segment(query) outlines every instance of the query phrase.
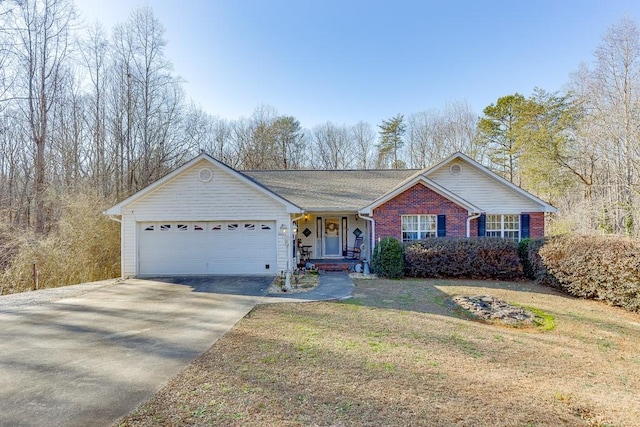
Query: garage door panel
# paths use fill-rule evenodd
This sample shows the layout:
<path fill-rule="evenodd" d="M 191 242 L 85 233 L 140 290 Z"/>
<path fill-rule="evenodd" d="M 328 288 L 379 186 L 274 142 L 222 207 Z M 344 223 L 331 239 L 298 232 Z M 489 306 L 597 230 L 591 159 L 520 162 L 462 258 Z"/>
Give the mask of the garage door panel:
<path fill-rule="evenodd" d="M 139 256 L 139 275 L 202 274 L 263 274 L 276 272 L 276 236 L 275 221 L 232 221 L 228 222 L 187 222 L 141 223 L 138 242 Z"/>

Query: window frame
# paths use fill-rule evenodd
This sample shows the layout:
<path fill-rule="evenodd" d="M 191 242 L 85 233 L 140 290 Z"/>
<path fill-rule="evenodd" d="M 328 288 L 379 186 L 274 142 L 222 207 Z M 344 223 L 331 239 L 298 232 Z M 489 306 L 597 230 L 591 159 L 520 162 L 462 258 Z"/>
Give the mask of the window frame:
<path fill-rule="evenodd" d="M 403 243 L 422 240 L 429 238 L 437 237 L 438 233 L 437 226 L 437 214 L 403 214 L 401 217 L 401 237 Z"/>
<path fill-rule="evenodd" d="M 486 214 L 485 231 L 485 237 L 498 237 L 513 240 L 517 242 L 521 240 L 521 219 L 519 214 Z"/>

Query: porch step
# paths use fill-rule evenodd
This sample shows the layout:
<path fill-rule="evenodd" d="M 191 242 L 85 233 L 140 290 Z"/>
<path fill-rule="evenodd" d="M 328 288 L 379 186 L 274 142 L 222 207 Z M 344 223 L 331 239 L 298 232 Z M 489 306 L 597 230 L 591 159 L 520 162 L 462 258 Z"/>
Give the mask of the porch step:
<path fill-rule="evenodd" d="M 316 266 L 319 271 L 348 271 L 350 268 L 352 264 L 355 264 L 355 262 L 353 263 L 315 263 Z"/>

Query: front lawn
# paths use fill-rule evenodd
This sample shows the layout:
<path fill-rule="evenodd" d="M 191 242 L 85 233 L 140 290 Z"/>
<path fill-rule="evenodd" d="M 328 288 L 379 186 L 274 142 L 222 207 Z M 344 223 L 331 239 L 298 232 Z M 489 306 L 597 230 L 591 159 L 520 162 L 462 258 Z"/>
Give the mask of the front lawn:
<path fill-rule="evenodd" d="M 398 280 L 357 280 L 353 299 L 340 303 L 288 303 L 259 306 L 148 402 L 122 421 L 121 426 L 155 425 L 322 426 L 339 425 L 384 426 L 472 426 L 640 426 L 640 316 L 598 302 L 573 299 L 528 282 Z M 450 301 L 454 295 L 489 295 L 554 316 L 555 328 L 516 328 L 476 321 Z"/>

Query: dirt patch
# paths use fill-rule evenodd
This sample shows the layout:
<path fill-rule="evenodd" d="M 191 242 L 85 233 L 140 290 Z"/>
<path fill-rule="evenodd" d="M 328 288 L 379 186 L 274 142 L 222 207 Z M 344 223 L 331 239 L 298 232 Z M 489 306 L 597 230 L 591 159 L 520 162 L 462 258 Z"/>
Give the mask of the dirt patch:
<path fill-rule="evenodd" d="M 316 288 L 319 284 L 319 276 L 318 272 L 310 272 L 302 271 L 291 275 L 290 280 L 290 289 L 286 289 L 285 282 L 286 284 L 286 278 L 282 276 L 277 276 L 271 285 L 268 290 L 268 294 L 288 293 L 290 294 L 308 292 Z"/>
<path fill-rule="evenodd" d="M 598 302 L 577 300 L 530 283 L 402 280 L 356 280 L 355 298 L 341 303 L 291 303 L 259 306 L 155 396 L 122 422 L 121 426 L 149 425 L 302 426 L 312 425 L 401 426 L 463 426 L 480 425 L 503 426 L 640 426 L 640 316 Z M 451 301 L 457 295 L 491 295 L 514 304 L 538 308 L 555 316 L 556 328 L 548 332 L 535 328 L 514 328 L 466 320 L 470 315 Z"/>

